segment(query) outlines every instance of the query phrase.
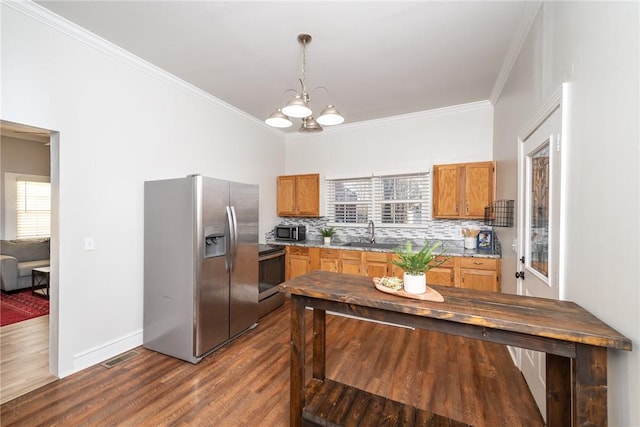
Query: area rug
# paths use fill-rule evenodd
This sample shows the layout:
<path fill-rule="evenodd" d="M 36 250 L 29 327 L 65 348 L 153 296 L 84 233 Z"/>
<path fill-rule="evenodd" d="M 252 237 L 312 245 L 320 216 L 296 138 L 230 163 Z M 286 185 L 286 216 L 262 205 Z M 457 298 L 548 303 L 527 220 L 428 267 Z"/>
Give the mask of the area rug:
<path fill-rule="evenodd" d="M 49 301 L 41 296 L 31 294 L 31 289 L 26 289 L 19 292 L 11 294 L 0 292 L 0 327 L 37 317 L 49 314 Z"/>

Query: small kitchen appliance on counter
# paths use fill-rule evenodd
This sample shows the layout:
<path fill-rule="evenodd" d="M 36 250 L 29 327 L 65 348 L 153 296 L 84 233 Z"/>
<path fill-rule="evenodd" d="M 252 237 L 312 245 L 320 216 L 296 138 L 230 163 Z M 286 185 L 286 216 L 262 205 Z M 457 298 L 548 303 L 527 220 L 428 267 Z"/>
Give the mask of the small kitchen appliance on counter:
<path fill-rule="evenodd" d="M 301 241 L 306 240 L 306 226 L 300 225 L 279 225 L 275 227 L 275 239 L 282 241 Z"/>

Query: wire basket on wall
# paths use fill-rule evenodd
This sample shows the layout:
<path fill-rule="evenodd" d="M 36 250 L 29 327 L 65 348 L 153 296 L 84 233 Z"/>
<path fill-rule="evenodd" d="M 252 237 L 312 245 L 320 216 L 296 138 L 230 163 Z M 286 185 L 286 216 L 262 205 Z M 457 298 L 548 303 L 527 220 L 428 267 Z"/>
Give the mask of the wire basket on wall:
<path fill-rule="evenodd" d="M 513 226 L 514 216 L 514 200 L 497 200 L 490 205 L 484 208 L 484 224 L 486 225 L 498 227 L 509 227 Z"/>

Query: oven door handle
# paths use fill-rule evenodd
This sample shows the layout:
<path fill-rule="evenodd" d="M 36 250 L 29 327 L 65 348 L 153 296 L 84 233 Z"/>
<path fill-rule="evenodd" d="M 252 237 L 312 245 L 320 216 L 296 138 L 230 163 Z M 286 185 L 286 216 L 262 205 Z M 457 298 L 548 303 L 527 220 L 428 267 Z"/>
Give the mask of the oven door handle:
<path fill-rule="evenodd" d="M 259 256 L 259 261 L 264 261 L 280 257 L 285 255 L 285 251 L 280 251 L 274 253 L 265 255 L 263 256 Z"/>

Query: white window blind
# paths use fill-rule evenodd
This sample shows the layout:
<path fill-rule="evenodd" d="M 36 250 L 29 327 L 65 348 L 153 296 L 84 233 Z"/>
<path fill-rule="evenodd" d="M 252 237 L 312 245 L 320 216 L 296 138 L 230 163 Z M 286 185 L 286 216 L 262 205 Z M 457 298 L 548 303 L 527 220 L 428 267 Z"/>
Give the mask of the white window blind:
<path fill-rule="evenodd" d="M 381 176 L 374 180 L 376 187 L 375 194 L 379 196 L 376 199 L 378 205 L 375 211 L 374 222 L 380 224 L 396 224 L 417 225 L 424 224 L 429 218 L 429 182 L 427 173 L 419 174 L 388 176 Z"/>
<path fill-rule="evenodd" d="M 353 178 L 355 179 L 327 180 L 327 193 L 329 221 L 336 223 L 366 223 L 372 218 L 373 186 L 370 178 Z"/>
<path fill-rule="evenodd" d="M 51 231 L 51 190 L 50 183 L 43 182 L 16 180 L 16 238 L 25 238 L 50 237 Z"/>
<path fill-rule="evenodd" d="M 430 186 L 429 173 L 424 172 L 408 174 L 383 175 L 359 178 L 327 180 L 327 211 L 329 222 L 339 224 L 350 224 L 367 223 L 370 219 L 381 226 L 417 226 L 426 224 L 430 217 L 430 206 L 429 202 Z"/>

